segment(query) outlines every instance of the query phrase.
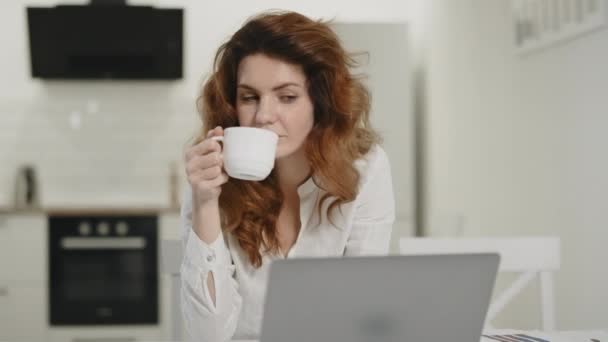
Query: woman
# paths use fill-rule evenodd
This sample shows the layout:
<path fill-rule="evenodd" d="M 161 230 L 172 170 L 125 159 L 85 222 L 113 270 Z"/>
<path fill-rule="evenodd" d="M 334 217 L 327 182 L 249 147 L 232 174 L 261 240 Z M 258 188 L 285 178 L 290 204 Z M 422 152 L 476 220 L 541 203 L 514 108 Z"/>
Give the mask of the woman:
<path fill-rule="evenodd" d="M 389 163 L 384 152 L 378 145 L 379 138 L 369 125 L 369 96 L 362 84 L 350 74 L 349 69 L 354 63 L 342 48 L 336 35 L 326 24 L 292 12 L 273 12 L 253 17 L 221 47 L 216 55 L 213 73 L 207 81 L 199 99 L 204 132 L 186 152 L 186 169 L 190 186 L 182 206 L 184 257 L 182 265 L 182 305 L 188 339 L 200 341 L 259 338 L 269 264 L 275 259 L 314 256 L 349 256 L 387 253 L 394 216 L 394 203 Z M 232 126 L 252 126 L 270 130 L 279 135 L 274 169 L 268 178 L 260 182 L 251 182 L 228 178 L 222 167 L 222 146 L 210 137 L 224 134 L 222 129 Z"/>

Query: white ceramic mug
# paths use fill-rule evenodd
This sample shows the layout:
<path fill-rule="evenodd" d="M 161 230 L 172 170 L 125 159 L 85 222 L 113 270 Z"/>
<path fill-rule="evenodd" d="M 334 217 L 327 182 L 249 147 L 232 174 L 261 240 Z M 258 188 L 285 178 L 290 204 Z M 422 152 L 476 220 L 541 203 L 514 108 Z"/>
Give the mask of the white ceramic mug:
<path fill-rule="evenodd" d="M 224 136 L 211 137 L 214 140 L 223 142 L 223 152 L 224 168 L 229 176 L 235 178 L 244 180 L 259 181 L 265 179 L 270 173 L 274 166 L 275 156 L 278 139 L 278 135 L 270 130 L 251 127 L 230 127 L 224 130 Z"/>

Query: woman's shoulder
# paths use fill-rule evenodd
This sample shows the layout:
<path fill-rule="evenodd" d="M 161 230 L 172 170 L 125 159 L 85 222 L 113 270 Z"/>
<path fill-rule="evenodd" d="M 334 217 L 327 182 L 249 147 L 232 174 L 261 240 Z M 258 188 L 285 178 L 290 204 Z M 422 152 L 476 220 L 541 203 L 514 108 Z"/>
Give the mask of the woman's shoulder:
<path fill-rule="evenodd" d="M 393 190 L 391 170 L 389 159 L 386 153 L 382 147 L 378 145 L 374 145 L 365 155 L 356 161 L 359 174 L 359 178 L 358 193 L 355 202 L 366 204 L 368 208 L 381 207 L 387 210 L 387 215 L 390 214 L 390 209 L 393 205 Z M 373 203 L 370 207 L 370 203 Z"/>
<path fill-rule="evenodd" d="M 358 171 L 360 176 L 359 183 L 359 189 L 361 193 L 367 188 L 375 186 L 378 182 L 391 181 L 391 172 L 390 163 L 387 155 L 383 148 L 379 145 L 375 143 L 365 155 L 355 161 L 355 166 Z"/>
<path fill-rule="evenodd" d="M 379 144 L 374 144 L 365 155 L 355 161 L 355 166 L 360 173 L 363 178 L 368 175 L 377 172 L 381 172 L 384 170 L 390 170 L 390 163 L 387 155 L 383 148 Z"/>

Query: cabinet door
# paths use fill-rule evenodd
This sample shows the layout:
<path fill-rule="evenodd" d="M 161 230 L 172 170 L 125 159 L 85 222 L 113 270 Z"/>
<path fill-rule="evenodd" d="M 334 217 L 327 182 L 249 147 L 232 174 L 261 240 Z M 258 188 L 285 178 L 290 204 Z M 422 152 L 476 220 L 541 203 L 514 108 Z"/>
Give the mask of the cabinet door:
<path fill-rule="evenodd" d="M 161 293 L 161 306 L 162 334 L 163 340 L 175 340 L 177 333 L 182 339 L 185 335 L 182 322 L 178 292 L 173 292 L 173 279 L 171 275 L 167 273 L 167 269 L 175 269 L 175 259 L 169 256 L 166 251 L 162 250 L 163 245 L 162 241 L 167 240 L 171 240 L 181 242 L 181 236 L 182 232 L 181 219 L 179 213 L 164 213 L 160 218 L 160 235 L 161 237 L 160 242 L 161 250 L 160 254 L 161 258 L 160 262 L 161 272 L 160 282 Z M 174 331 L 176 322 L 182 323 L 182 327 L 180 327 L 179 332 Z"/>
<path fill-rule="evenodd" d="M 45 215 L 31 214 L 25 214 L 23 215 L 7 215 L 0 217 L 0 280 L 5 282 L 14 281 L 20 282 L 24 281 L 33 282 L 44 287 L 47 271 L 47 261 L 48 257 L 47 248 L 47 220 Z"/>
<path fill-rule="evenodd" d="M 12 259 L 13 252 L 12 235 L 8 223 L 8 216 L 4 215 L 0 215 L 0 286 L 4 286 L 8 284 L 1 282 L 7 280 L 9 276 L 10 268 L 14 267 Z M 0 301 L 4 299 L 0 296 Z M 0 319 L 0 323 L 2 322 Z"/>
<path fill-rule="evenodd" d="M 47 305 L 45 299 L 45 288 L 34 284 L 20 283 L 4 283 L 0 281 L 0 341 L 40 341 L 45 340 L 46 330 L 46 325 Z"/>
<path fill-rule="evenodd" d="M 168 239 L 181 239 L 182 233 L 181 218 L 178 212 L 174 213 L 165 213 L 159 216 L 160 238 L 159 240 Z"/>

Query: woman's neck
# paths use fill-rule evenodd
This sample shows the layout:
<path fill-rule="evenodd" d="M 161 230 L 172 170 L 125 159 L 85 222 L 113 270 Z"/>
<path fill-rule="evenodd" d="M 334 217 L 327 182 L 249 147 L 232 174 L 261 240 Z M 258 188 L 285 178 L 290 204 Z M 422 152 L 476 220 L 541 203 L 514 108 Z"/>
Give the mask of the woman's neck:
<path fill-rule="evenodd" d="M 284 193 L 288 193 L 297 192 L 297 188 L 309 178 L 311 171 L 311 169 L 303 149 L 300 150 L 289 156 L 281 158 L 276 160 L 275 165 L 281 189 Z"/>

